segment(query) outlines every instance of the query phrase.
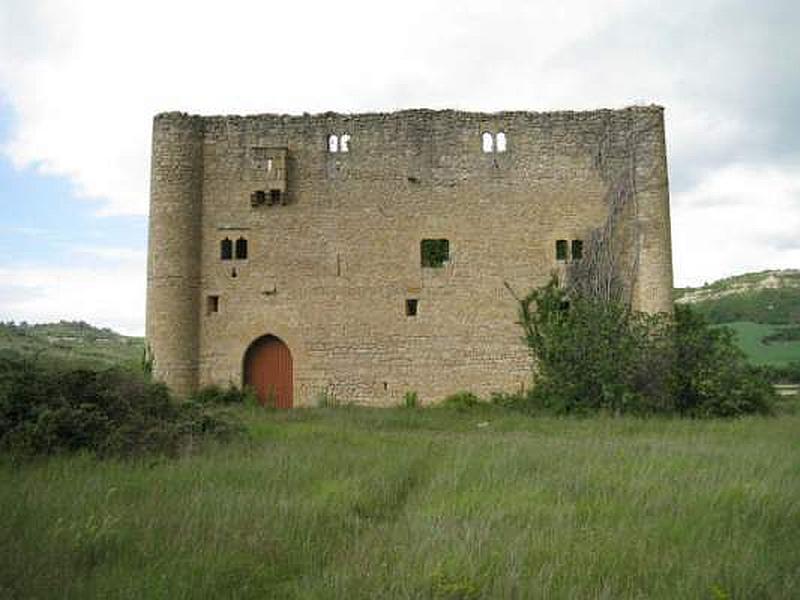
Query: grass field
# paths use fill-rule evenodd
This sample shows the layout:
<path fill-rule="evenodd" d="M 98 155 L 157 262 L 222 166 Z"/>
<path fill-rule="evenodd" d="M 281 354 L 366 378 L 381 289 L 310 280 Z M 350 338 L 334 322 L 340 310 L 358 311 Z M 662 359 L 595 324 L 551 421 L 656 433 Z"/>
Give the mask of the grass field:
<path fill-rule="evenodd" d="M 99 461 L 87 456 L 62 457 L 18 465 L 7 458 L 0 460 L 0 598 L 798 598 L 800 587 L 800 414 L 722 421 L 529 418 L 492 408 L 461 412 L 445 409 L 312 409 L 278 413 L 239 408 L 251 435 L 229 445 L 200 447 L 176 460 L 154 459 L 134 463 Z"/>
<path fill-rule="evenodd" d="M 759 365 L 782 365 L 794 361 L 800 361 L 800 341 L 782 342 L 775 342 L 768 344 L 762 343 L 762 338 L 787 326 L 761 324 L 748 322 L 725 323 L 725 326 L 735 330 L 739 347 L 747 354 L 749 362 Z"/>

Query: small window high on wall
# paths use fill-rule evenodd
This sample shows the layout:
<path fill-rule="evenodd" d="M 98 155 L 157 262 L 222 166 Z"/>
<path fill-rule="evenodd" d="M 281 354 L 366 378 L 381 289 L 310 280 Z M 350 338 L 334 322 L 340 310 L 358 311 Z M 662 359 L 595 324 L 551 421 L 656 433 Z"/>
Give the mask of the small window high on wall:
<path fill-rule="evenodd" d="M 507 143 L 506 134 L 503 132 L 499 132 L 496 137 L 496 150 L 498 153 L 502 153 L 506 151 L 507 147 Z"/>
<path fill-rule="evenodd" d="M 221 241 L 220 246 L 220 256 L 221 260 L 231 260 L 233 257 L 233 242 L 228 238 L 226 238 Z"/>
<path fill-rule="evenodd" d="M 482 135 L 482 149 L 484 153 L 489 153 L 493 152 L 494 148 L 494 140 L 492 134 L 488 132 L 484 132 Z"/>
<path fill-rule="evenodd" d="M 349 133 L 342 133 L 341 135 L 335 134 L 330 134 L 327 139 L 327 148 L 329 153 L 348 153 L 350 149 L 350 144 L 352 137 Z"/>
<path fill-rule="evenodd" d="M 496 134 L 487 131 L 483 133 L 481 139 L 482 151 L 485 153 L 503 153 L 507 151 L 507 137 L 505 132 L 501 131 Z"/>
<path fill-rule="evenodd" d="M 244 238 L 240 238 L 236 240 L 235 249 L 235 253 L 236 259 L 247 259 L 248 255 L 248 241 Z"/>

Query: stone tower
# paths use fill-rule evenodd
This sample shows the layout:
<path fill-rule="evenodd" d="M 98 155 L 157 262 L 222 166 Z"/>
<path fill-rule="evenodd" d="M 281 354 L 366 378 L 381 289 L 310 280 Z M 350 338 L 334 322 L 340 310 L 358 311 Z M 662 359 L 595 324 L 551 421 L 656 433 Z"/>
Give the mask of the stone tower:
<path fill-rule="evenodd" d="M 662 108 L 653 106 L 611 110 L 541 113 L 525 112 L 477 113 L 419 110 L 382 114 L 265 115 L 204 117 L 168 112 L 154 118 L 148 272 L 147 338 L 154 356 L 154 373 L 180 394 L 209 383 L 255 386 L 264 401 L 286 406 L 310 404 L 320 397 L 381 405 L 397 403 L 407 391 L 416 391 L 425 403 L 464 388 L 483 394 L 525 386 L 530 376 L 529 358 L 516 323 L 516 305 L 505 284 L 524 292 L 581 260 L 585 242 L 606 223 L 615 197 L 631 197 L 621 213 L 621 254 L 631 267 L 627 282 L 634 307 L 651 312 L 670 311 L 672 286 L 668 185 Z"/>
<path fill-rule="evenodd" d="M 153 132 L 149 233 L 146 338 L 157 359 L 156 375 L 181 394 L 190 391 L 197 385 L 200 312 L 202 191 L 203 187 L 203 122 L 201 118 L 179 115 L 156 117 Z"/>

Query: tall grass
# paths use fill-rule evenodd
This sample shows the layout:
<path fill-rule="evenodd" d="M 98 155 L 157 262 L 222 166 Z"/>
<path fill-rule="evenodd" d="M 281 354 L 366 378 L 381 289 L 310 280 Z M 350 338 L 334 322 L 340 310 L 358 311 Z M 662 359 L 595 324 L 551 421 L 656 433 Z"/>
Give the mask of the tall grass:
<path fill-rule="evenodd" d="M 227 445 L 206 446 L 177 460 L 153 459 L 131 462 L 100 461 L 87 456 L 57 457 L 23 465 L 0 461 L 0 597 L 79 598 L 560 598 L 790 598 L 800 596 L 800 416 L 714 421 L 611 419 L 533 419 L 482 406 L 472 411 L 344 408 L 268 412 L 242 407 L 251 436 Z"/>

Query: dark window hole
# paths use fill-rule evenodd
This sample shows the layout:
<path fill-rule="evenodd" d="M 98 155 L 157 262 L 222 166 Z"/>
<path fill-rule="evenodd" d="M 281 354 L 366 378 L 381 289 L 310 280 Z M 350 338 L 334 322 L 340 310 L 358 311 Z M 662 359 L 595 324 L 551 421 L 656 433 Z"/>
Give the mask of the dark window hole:
<path fill-rule="evenodd" d="M 241 237 L 236 240 L 235 247 L 235 253 L 236 259 L 247 259 L 248 255 L 248 243 L 246 239 Z"/>
<path fill-rule="evenodd" d="M 571 259 L 576 261 L 582 259 L 583 255 L 583 240 L 572 240 L 571 245 Z"/>
<path fill-rule="evenodd" d="M 568 244 L 567 240 L 556 240 L 556 260 L 562 260 L 566 261 L 568 258 Z"/>
<path fill-rule="evenodd" d="M 445 239 L 425 239 L 421 241 L 421 263 L 422 267 L 437 268 L 443 267 L 449 260 L 449 240 Z"/>
<path fill-rule="evenodd" d="M 233 253 L 233 242 L 228 238 L 226 238 L 221 241 L 220 246 L 220 254 L 221 260 L 228 260 L 232 259 Z"/>

